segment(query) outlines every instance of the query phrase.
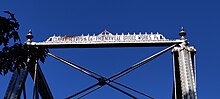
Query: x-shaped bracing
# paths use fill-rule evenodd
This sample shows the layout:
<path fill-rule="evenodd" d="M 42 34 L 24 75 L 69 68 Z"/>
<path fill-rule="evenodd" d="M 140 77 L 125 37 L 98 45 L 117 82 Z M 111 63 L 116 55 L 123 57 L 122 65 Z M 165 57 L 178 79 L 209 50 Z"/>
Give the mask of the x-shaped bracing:
<path fill-rule="evenodd" d="M 48 55 L 66 64 L 83 73 L 97 80 L 99 82 L 95 84 L 72 95 L 66 98 L 67 99 L 69 99 L 76 96 L 81 94 L 89 90 L 91 90 L 90 91 L 80 96 L 78 99 L 83 97 L 97 90 L 102 87 L 102 86 L 107 85 L 112 88 L 132 98 L 137 99 L 137 97 L 111 84 L 112 83 L 116 84 L 123 87 L 140 94 L 149 98 L 154 99 L 154 98 L 146 94 L 129 87 L 125 85 L 115 81 L 116 80 L 121 77 L 138 68 L 157 57 L 171 49 L 177 45 L 175 44 L 171 46 L 149 57 L 137 63 L 122 71 L 108 78 L 105 77 L 92 71 L 85 68 L 81 66 L 79 66 L 64 59 L 50 53 L 48 53 Z M 94 88 L 95 87 L 97 88 Z"/>

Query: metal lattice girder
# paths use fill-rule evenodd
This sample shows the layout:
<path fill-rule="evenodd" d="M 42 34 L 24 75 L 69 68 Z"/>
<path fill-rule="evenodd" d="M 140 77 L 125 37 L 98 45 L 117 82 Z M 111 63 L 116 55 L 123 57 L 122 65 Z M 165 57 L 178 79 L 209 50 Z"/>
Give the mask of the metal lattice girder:
<path fill-rule="evenodd" d="M 14 72 L 12 76 L 9 84 L 5 95 L 4 98 L 5 99 L 15 99 L 20 98 L 21 93 L 23 88 L 24 88 L 26 79 L 29 71 L 32 78 L 34 77 L 34 68 L 30 68 L 28 72 L 28 70 L 27 66 L 25 69 L 21 69 L 20 73 L 19 73 L 16 71 Z M 43 74 L 40 67 L 39 66 L 37 71 L 38 75 L 38 82 L 39 92 L 42 98 L 43 99 L 53 99 L 53 98 L 52 94 L 50 90 Z"/>
<path fill-rule="evenodd" d="M 26 79 L 27 77 L 28 71 L 27 66 L 26 68 L 21 70 L 19 74 L 18 71 L 15 71 L 12 76 L 6 92 L 4 98 L 5 99 L 15 99 L 20 98 L 20 97 L 22 90 L 22 89 L 25 84 Z"/>
<path fill-rule="evenodd" d="M 181 45 L 181 47 L 176 47 L 173 49 L 174 67 L 174 88 L 173 99 L 197 99 L 196 90 L 195 66 L 195 61 L 194 57 L 195 53 L 195 49 L 193 47 L 189 47 L 184 45 Z"/>

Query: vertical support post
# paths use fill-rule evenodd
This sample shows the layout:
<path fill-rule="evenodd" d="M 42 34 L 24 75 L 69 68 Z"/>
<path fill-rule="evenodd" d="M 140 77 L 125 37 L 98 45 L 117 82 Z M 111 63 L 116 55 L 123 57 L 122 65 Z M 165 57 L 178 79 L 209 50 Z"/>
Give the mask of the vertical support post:
<path fill-rule="evenodd" d="M 39 96 L 38 92 L 40 93 L 41 97 L 41 98 L 46 99 L 53 99 L 53 96 L 50 90 L 46 80 L 40 67 L 41 66 L 36 67 L 38 68 L 33 68 L 33 66 L 29 68 L 29 72 L 31 76 L 35 83 L 35 79 L 34 81 L 35 77 L 34 77 L 36 73 L 37 75 L 37 92 L 36 90 L 37 94 L 36 92 L 37 96 L 36 95 L 37 99 Z M 31 46 L 32 40 L 31 40 L 33 37 L 32 32 L 30 29 L 29 32 L 26 37 L 27 37 L 27 39 L 26 44 L 30 46 Z M 36 66 L 39 65 L 38 63 L 36 60 Z"/>
<path fill-rule="evenodd" d="M 173 99 L 197 99 L 196 90 L 195 67 L 195 65 L 193 63 L 195 62 L 194 58 L 191 57 L 195 55 L 191 55 L 195 52 L 195 49 L 192 47 L 190 47 L 183 45 L 180 47 L 175 47 L 172 52 L 173 52 L 174 60 L 174 93 Z"/>
<path fill-rule="evenodd" d="M 37 69 L 38 79 L 38 91 L 42 99 L 54 99 L 49 87 L 46 80 L 40 67 L 39 65 Z M 31 76 L 34 81 L 34 65 L 33 67 L 29 69 L 30 76 Z"/>
<path fill-rule="evenodd" d="M 39 99 L 38 90 L 38 71 L 37 73 L 38 69 L 38 61 L 36 58 L 36 61 L 34 69 L 34 88 L 33 95 L 33 99 Z"/>
<path fill-rule="evenodd" d="M 28 73 L 29 72 L 33 80 L 34 78 L 34 70 L 35 72 L 34 66 L 25 66 L 25 69 L 21 69 L 20 73 L 17 72 L 19 71 L 15 71 L 12 76 L 7 89 L 5 94 L 4 99 L 20 99 L 21 93 L 23 88 L 24 89 L 25 83 Z M 41 96 L 42 99 L 53 99 L 53 97 L 48 85 L 42 71 L 40 67 L 38 67 L 36 71 L 38 75 L 38 79 L 37 83 L 38 82 L 37 86 L 39 86 L 39 90 L 36 92 L 39 92 Z M 31 39 L 33 38 L 32 33 L 32 32 L 30 29 L 29 32 L 26 37 L 27 37 L 27 41 L 25 43 L 29 46 L 30 46 L 32 41 Z M 24 98 L 26 98 L 26 95 L 24 95 Z M 25 90 L 24 90 L 24 94 L 26 93 Z M 29 59 L 26 61 L 29 62 Z M 38 66 L 38 63 L 37 64 Z"/>
<path fill-rule="evenodd" d="M 21 93 L 23 88 L 24 85 L 25 87 L 25 83 L 28 73 L 28 69 L 29 69 L 28 67 L 30 66 L 25 66 L 25 67 L 23 70 L 22 68 L 19 74 L 18 71 L 15 71 L 12 76 L 9 84 L 5 95 L 4 98 L 5 99 L 15 99 L 20 98 Z M 25 42 L 29 44 L 31 43 L 31 41 L 32 37 L 33 39 L 32 32 L 30 29 L 29 32 L 26 37 L 29 39 Z M 27 62 L 29 61 L 28 59 Z"/>
<path fill-rule="evenodd" d="M 195 55 L 196 49 L 193 47 L 187 46 L 188 44 L 187 39 L 185 39 L 186 33 L 183 27 L 181 27 L 181 30 L 179 34 L 182 37 L 179 39 L 186 41 L 182 43 L 181 42 L 180 47 L 174 47 L 172 51 L 174 60 L 173 64 L 174 66 L 174 84 L 173 99 L 197 99 L 196 88 L 196 72 L 195 59 Z"/>
<path fill-rule="evenodd" d="M 15 71 L 12 76 L 9 84 L 5 94 L 4 99 L 16 99 L 20 98 L 21 93 L 23 88 L 21 87 L 25 86 L 25 82 L 28 74 L 28 69 L 26 65 L 25 68 L 26 69 L 21 69 L 20 73 L 17 72 L 19 71 Z"/>
<path fill-rule="evenodd" d="M 23 89 L 23 95 L 24 99 L 26 99 L 26 89 L 24 84 Z"/>

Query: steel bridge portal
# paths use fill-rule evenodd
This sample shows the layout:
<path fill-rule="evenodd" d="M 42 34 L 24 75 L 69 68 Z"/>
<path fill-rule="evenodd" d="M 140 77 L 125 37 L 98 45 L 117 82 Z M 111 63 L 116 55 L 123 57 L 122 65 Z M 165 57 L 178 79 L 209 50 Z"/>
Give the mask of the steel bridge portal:
<path fill-rule="evenodd" d="M 94 71 L 83 66 L 79 65 L 59 56 L 50 52 L 46 54 L 52 58 L 54 58 L 54 61 L 60 61 L 63 65 L 67 65 L 83 75 L 88 77 L 96 81 L 96 82 L 86 88 L 82 89 L 77 92 L 74 92 L 68 96 L 65 97 L 66 99 L 75 98 L 79 99 L 87 96 L 100 89 L 105 86 L 107 86 L 116 91 L 125 95 L 125 97 L 137 99 L 141 96 L 148 99 L 154 99 L 155 97 L 151 95 L 136 89 L 132 87 L 122 83 L 119 79 L 126 75 L 131 75 L 131 72 L 135 71 L 138 72 L 138 68 L 142 67 L 146 64 L 168 51 L 172 50 L 173 60 L 173 93 L 172 99 L 197 99 L 196 88 L 196 63 L 195 59 L 196 49 L 188 44 L 189 43 L 185 37 L 186 33 L 182 26 L 180 33 L 179 32 L 180 38 L 178 39 L 169 39 L 160 33 L 122 33 L 119 34 L 117 33 L 114 34 L 105 29 L 104 31 L 98 34 L 92 34 L 76 36 L 66 36 L 56 35 L 49 37 L 46 41 L 40 42 L 36 42 L 32 41 L 33 36 L 31 30 L 27 35 L 27 39 L 26 43 L 28 46 L 41 47 L 52 49 L 65 48 L 109 48 L 146 47 L 162 47 L 165 48 L 155 53 L 151 54 L 151 56 L 147 57 L 142 60 L 137 62 L 130 66 L 124 68 L 120 71 L 110 76 L 106 76 L 100 73 Z M 24 98 L 26 98 L 25 83 L 29 72 L 32 78 L 33 78 L 34 84 L 33 98 L 37 99 L 41 96 L 42 99 L 51 99 L 55 98 L 52 93 L 37 60 L 35 66 L 29 66 L 22 70 L 19 75 L 16 71 L 12 76 L 8 88 L 5 94 L 5 99 L 15 99 L 20 98 L 22 91 Z M 145 78 L 139 77 L 143 80 Z M 108 72 L 107 70 L 103 72 Z M 72 86 L 77 86 L 76 84 Z"/>

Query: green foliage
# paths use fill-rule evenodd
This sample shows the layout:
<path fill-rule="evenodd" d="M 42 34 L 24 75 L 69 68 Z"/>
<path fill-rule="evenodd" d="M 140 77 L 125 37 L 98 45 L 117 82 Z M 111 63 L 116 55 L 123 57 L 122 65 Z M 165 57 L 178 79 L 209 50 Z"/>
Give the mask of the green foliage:
<path fill-rule="evenodd" d="M 16 69 L 18 72 L 26 66 L 35 66 L 32 64 L 35 64 L 36 60 L 40 60 L 43 64 L 44 63 L 46 56 L 49 50 L 47 48 L 43 48 L 34 46 L 29 46 L 25 44 L 22 44 L 17 31 L 18 30 L 20 25 L 19 24 L 15 18 L 13 14 L 8 11 L 5 11 L 5 13 L 9 14 L 9 18 L 4 17 L 0 16 L 0 48 L 1 46 L 2 50 L 0 50 L 0 74 L 7 74 L 9 70 L 13 73 Z M 12 40 L 13 40 L 13 42 L 9 42 Z"/>

